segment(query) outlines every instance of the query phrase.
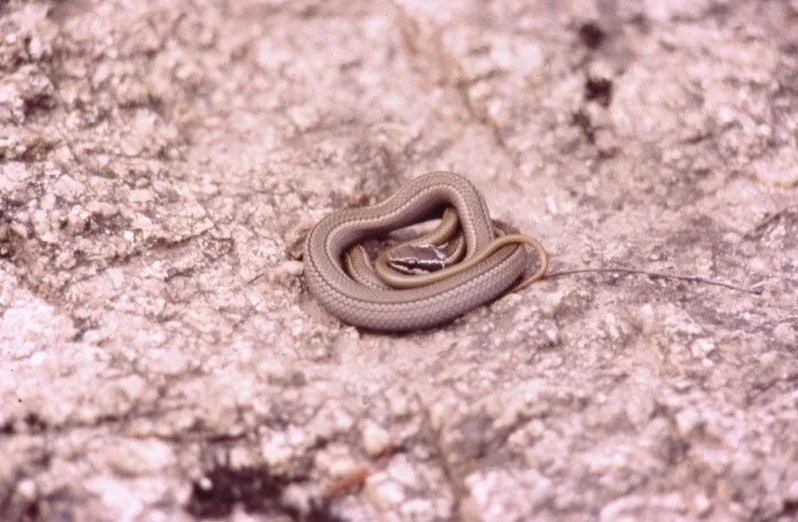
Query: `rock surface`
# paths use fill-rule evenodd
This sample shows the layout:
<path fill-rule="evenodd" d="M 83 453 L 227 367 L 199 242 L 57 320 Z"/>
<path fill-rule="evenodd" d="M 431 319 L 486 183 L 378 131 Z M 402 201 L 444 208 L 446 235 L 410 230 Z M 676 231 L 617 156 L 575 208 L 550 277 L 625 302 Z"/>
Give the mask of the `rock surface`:
<path fill-rule="evenodd" d="M 227 519 L 236 521 L 795 520 L 798 516 L 798 3 L 727 0 L 617 2 L 253 0 L 226 2 L 10 1 L 0 13 L 0 519 L 82 521 Z M 410 178 L 429 170 L 457 170 L 482 189 L 495 216 L 542 240 L 552 255 L 552 270 L 622 267 L 700 275 L 762 289 L 760 295 L 699 283 L 641 276 L 589 274 L 551 278 L 437 329 L 400 336 L 359 332 L 322 313 L 303 289 L 300 265 L 285 254 L 318 218 L 342 206 L 381 200 Z"/>

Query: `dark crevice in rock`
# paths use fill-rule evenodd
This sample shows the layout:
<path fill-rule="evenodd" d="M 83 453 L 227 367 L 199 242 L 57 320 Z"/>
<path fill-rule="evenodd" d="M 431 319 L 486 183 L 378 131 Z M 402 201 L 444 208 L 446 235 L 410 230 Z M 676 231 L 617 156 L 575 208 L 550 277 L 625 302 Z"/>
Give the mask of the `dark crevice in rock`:
<path fill-rule="evenodd" d="M 241 504 L 246 512 L 263 514 L 269 516 L 289 516 L 293 520 L 299 522 L 346 522 L 332 512 L 329 502 L 321 500 L 311 502 L 307 512 L 301 512 L 296 508 L 285 503 L 282 499 L 283 491 L 292 484 L 307 481 L 307 476 L 287 476 L 275 474 L 265 466 L 237 469 L 217 465 L 200 479 L 193 482 L 191 496 L 186 507 L 189 513 L 199 518 L 215 518 L 229 516 L 237 504 Z"/>
<path fill-rule="evenodd" d="M 603 29 L 597 24 L 593 22 L 587 22 L 589 23 L 582 24 L 578 30 L 581 42 L 589 49 L 594 50 L 600 48 L 605 41 L 606 41 L 607 35 Z"/>

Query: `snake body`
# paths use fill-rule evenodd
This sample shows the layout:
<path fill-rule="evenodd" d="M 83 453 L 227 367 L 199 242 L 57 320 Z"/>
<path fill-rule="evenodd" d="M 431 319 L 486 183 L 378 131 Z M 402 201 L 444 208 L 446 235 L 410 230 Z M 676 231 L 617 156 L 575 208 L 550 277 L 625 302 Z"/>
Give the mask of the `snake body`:
<path fill-rule="evenodd" d="M 345 322 L 363 328 L 385 331 L 405 331 L 438 325 L 449 321 L 471 309 L 495 299 L 511 287 L 522 276 L 530 258 L 522 243 L 532 244 L 540 256 L 540 270 L 523 285 L 543 276 L 547 261 L 545 251 L 537 242 L 525 236 L 503 236 L 498 239 L 485 202 L 478 190 L 466 178 L 450 172 L 432 172 L 413 179 L 387 200 L 369 207 L 344 209 L 324 217 L 308 234 L 305 246 L 304 260 L 307 285 L 310 292 L 326 310 Z M 345 254 L 354 246 L 367 238 L 383 235 L 426 219 L 434 212 L 452 206 L 457 213 L 466 247 L 465 256 L 460 265 L 447 268 L 450 274 L 443 278 L 430 274 L 431 282 L 418 287 L 398 289 L 366 285 L 349 276 L 344 265 Z"/>

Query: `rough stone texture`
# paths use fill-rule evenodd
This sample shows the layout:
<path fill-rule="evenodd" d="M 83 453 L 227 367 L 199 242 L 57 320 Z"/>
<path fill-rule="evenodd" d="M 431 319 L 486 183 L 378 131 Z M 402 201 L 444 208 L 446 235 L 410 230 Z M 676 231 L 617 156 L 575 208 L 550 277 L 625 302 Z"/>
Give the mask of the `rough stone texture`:
<path fill-rule="evenodd" d="M 798 1 L 705 0 L 622 2 L 310 0 L 34 2 L 0 3 L 0 518 L 8 520 L 115 521 L 187 521 L 208 516 L 237 521 L 329 520 L 786 521 L 798 519 Z M 437 169 L 456 170 L 482 188 L 496 216 L 539 238 L 552 252 L 552 270 L 622 266 L 709 276 L 763 288 L 759 296 L 703 284 L 635 276 L 582 275 L 551 279 L 477 310 L 442 328 L 400 336 L 362 333 L 323 314 L 302 289 L 301 265 L 284 254 L 320 216 L 345 205 L 380 200 L 415 174 Z"/>

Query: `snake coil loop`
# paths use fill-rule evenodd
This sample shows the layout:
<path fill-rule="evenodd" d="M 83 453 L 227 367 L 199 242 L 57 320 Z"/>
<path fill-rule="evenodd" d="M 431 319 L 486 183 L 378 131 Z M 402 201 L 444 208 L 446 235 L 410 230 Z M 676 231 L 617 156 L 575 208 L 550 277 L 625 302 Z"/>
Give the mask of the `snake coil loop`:
<path fill-rule="evenodd" d="M 344 209 L 324 217 L 307 236 L 304 257 L 306 279 L 310 292 L 327 311 L 347 323 L 364 328 L 386 331 L 405 331 L 433 326 L 447 322 L 471 309 L 491 301 L 508 291 L 520 290 L 543 277 L 548 265 L 548 254 L 536 239 L 520 234 L 499 235 L 482 196 L 466 178 L 451 172 L 432 172 L 413 179 L 387 200 L 371 207 Z M 441 226 L 431 233 L 396 247 L 378 257 L 373 269 L 358 245 L 366 239 L 381 236 L 427 219 L 444 210 Z M 442 249 L 440 269 L 418 275 L 409 275 L 395 270 L 401 264 L 390 254 L 407 245 L 437 248 L 451 242 L 455 244 L 451 253 Z M 531 246 L 538 256 L 538 269 L 532 276 L 513 286 L 523 276 L 531 256 L 523 245 Z M 423 260 L 411 258 L 410 264 L 424 264 Z"/>

